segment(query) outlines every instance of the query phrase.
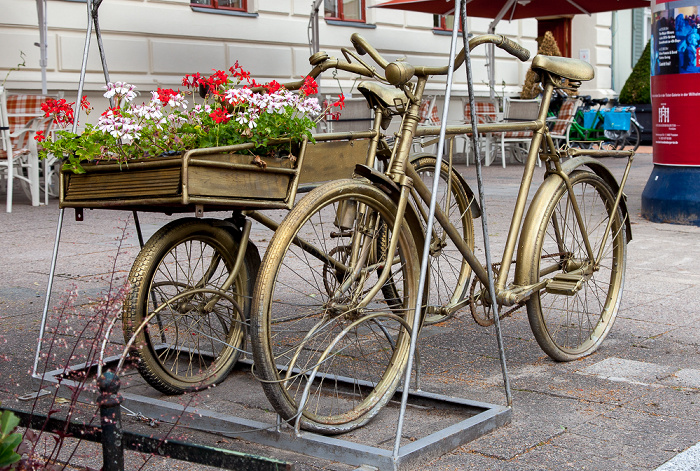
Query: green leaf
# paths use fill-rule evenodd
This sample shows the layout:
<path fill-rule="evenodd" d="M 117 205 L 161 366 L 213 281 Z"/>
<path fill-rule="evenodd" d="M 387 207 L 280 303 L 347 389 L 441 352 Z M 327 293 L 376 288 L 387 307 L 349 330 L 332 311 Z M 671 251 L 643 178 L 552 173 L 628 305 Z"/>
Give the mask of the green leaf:
<path fill-rule="evenodd" d="M 4 411 L 0 416 L 0 437 L 4 437 L 17 427 L 20 421 L 16 415 L 9 411 Z"/>

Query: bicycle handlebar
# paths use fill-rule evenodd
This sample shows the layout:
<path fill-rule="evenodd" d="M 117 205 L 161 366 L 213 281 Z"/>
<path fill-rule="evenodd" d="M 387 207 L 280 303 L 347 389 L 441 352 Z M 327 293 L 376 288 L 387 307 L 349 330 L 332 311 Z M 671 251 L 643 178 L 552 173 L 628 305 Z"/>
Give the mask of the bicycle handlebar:
<path fill-rule="evenodd" d="M 351 41 L 357 53 L 361 55 L 368 54 L 380 67 L 386 71 L 386 78 L 392 84 L 398 86 L 403 85 L 414 76 L 447 75 L 448 66 L 435 67 L 423 66 L 414 66 L 404 61 L 389 62 L 365 39 L 357 33 L 351 35 Z M 520 45 L 502 35 L 487 34 L 473 37 L 469 41 L 470 51 L 479 45 L 489 43 L 493 44 L 524 62 L 529 59 L 530 53 Z M 465 61 L 465 52 L 463 47 L 455 59 L 454 68 L 459 68 Z"/>

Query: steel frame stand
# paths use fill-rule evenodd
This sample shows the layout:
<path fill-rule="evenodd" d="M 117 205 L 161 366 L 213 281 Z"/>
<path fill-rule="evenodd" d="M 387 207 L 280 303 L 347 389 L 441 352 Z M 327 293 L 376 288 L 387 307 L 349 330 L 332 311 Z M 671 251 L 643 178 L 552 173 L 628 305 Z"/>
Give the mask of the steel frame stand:
<path fill-rule="evenodd" d="M 497 303 L 493 307 L 498 344 L 507 402 L 506 407 L 409 389 L 417 341 L 416 336 L 412 336 L 409 359 L 404 381 L 404 388 L 396 393 L 402 397 L 393 451 L 336 438 L 305 432 L 296 436 L 291 430 L 287 433 L 281 430 L 278 424 L 269 424 L 206 410 L 186 407 L 161 400 L 124 392 L 124 406 L 150 417 L 179 417 L 179 423 L 193 429 L 216 433 L 324 459 L 344 462 L 368 470 L 367 466 L 385 470 L 400 470 L 413 468 L 419 464 L 436 458 L 509 422 L 512 414 L 510 389 L 500 328 Z M 436 408 L 455 408 L 470 416 L 466 419 L 402 446 L 401 439 L 406 408 L 410 398 L 411 403 Z M 57 370 L 39 374 L 37 370 L 46 324 L 64 214 L 61 208 L 59 217 L 44 307 L 32 376 L 36 388 L 59 385 L 59 392 L 70 396 L 69 387 L 77 387 L 78 383 L 63 375 L 65 370 Z M 445 134 L 459 24 L 462 23 L 466 52 L 466 63 L 471 109 L 475 112 L 467 35 L 465 5 L 463 0 L 461 6 L 461 21 L 454 21 L 445 99 L 435 172 L 439 174 L 445 142 Z M 101 1 L 87 0 L 88 16 L 87 33 L 80 79 L 77 104 L 82 94 L 92 26 L 94 21 L 99 46 L 101 42 L 97 13 Z M 477 175 L 482 208 L 484 204 L 476 118 L 472 116 L 474 127 L 472 142 L 476 157 Z M 417 300 L 421 299 L 429 262 L 427 244 L 423 255 Z M 490 267 L 489 241 L 485 215 L 482 215 L 487 263 Z M 432 231 L 436 203 L 433 199 L 430 204 L 427 233 Z M 81 364 L 70 368 L 71 372 L 91 370 L 98 365 Z M 490 299 L 496 300 L 491 270 L 487 270 L 489 274 Z M 106 80 L 108 76 L 103 48 L 99 48 Z M 105 360 L 104 369 L 120 360 L 117 356 Z M 80 398 L 95 401 L 95 395 L 83 391 Z M 416 324 L 420 321 L 420 303 L 417 302 Z M 455 0 L 455 16 L 460 9 L 460 0 Z M 77 129 L 79 108 L 76 114 L 73 132 Z M 435 180 L 432 194 L 436 194 L 439 178 Z M 137 231 L 140 237 L 140 228 L 136 217 Z M 418 331 L 418 326 L 414 324 L 413 331 Z M 252 434 L 250 429 L 259 429 Z"/>
<path fill-rule="evenodd" d="M 291 426 L 280 430 L 277 424 L 237 417 L 212 411 L 202 407 L 193 408 L 154 398 L 122 391 L 123 406 L 129 410 L 149 418 L 166 422 L 177 416 L 178 425 L 193 429 L 222 435 L 327 460 L 338 461 L 366 470 L 368 466 L 381 470 L 403 470 L 414 469 L 420 464 L 434 459 L 454 449 L 511 422 L 512 409 L 507 407 L 420 391 L 409 391 L 409 403 L 421 408 L 451 410 L 465 418 L 447 427 L 400 447 L 397 458 L 392 450 L 360 444 L 339 438 L 304 432 L 296 437 Z M 65 375 L 65 369 L 46 372 L 43 377 L 34 379 L 36 388 L 59 387 L 59 395 L 69 397 L 79 384 Z M 70 374 L 96 370 L 96 365 L 78 364 L 70 368 Z M 85 391 L 80 395 L 80 400 L 92 402 L 97 397 L 96 393 Z M 105 359 L 104 369 L 114 366 L 119 362 L 119 355 Z M 351 379 L 346 379 L 347 384 L 352 385 Z M 249 360 L 240 363 L 250 365 Z M 373 427 L 371 422 L 365 427 Z"/>

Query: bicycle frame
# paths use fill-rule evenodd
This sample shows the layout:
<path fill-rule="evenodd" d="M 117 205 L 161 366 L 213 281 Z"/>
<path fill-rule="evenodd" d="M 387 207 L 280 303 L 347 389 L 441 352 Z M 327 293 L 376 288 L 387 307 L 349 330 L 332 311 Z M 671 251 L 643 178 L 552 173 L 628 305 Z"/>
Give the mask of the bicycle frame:
<path fill-rule="evenodd" d="M 554 174 L 560 177 L 566 186 L 579 229 L 583 238 L 589 260 L 597 261 L 589 268 L 594 270 L 602 254 L 594 254 L 584 224 L 583 218 L 567 173 L 563 171 L 560 161 L 568 153 L 557 150 L 545 124 L 548 107 L 556 84 L 551 76 L 547 78 L 539 114 L 536 120 L 513 123 L 493 123 L 479 125 L 479 132 L 532 131 L 533 135 L 501 261 L 496 287 L 497 300 L 500 305 L 514 305 L 522 302 L 544 286 L 544 282 L 529 286 L 522 286 L 506 289 L 507 275 L 512 265 L 520 228 L 526 211 L 527 199 L 538 157 L 546 162 L 548 175 Z M 427 76 L 419 76 L 415 92 L 416 100 L 409 108 L 403 119 L 399 140 L 394 150 L 387 174 L 401 189 L 396 225 L 403 219 L 406 208 L 406 187 L 413 187 L 426 204 L 430 203 L 431 192 L 407 162 L 411 143 L 414 137 L 437 134 L 438 127 L 417 128 L 419 104 L 427 81 Z M 488 273 L 438 205 L 435 217 L 484 286 L 488 284 Z M 391 267 L 385 266 L 379 284 L 359 303 L 360 307 L 366 306 L 388 276 Z M 472 125 L 447 126 L 446 134 L 451 135 L 472 133 Z M 597 150 L 587 155 L 601 155 L 632 156 L 632 152 Z M 611 214 L 617 211 L 621 200 L 622 192 L 630 167 L 629 162 Z M 395 249 L 398 230 L 398 225 L 392 233 L 391 254 Z M 459 309 L 469 301 L 463 300 L 453 309 Z M 609 238 L 610 220 L 605 232 L 605 239 Z M 411 228 L 415 231 L 422 228 Z"/>

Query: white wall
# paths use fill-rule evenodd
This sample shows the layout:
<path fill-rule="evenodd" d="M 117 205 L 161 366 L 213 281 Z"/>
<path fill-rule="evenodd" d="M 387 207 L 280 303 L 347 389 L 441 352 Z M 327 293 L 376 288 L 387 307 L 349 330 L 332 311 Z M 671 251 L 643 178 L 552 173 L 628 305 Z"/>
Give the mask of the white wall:
<path fill-rule="evenodd" d="M 590 53 L 590 62 L 595 68 L 595 78 L 591 81 L 583 83 L 580 89 L 582 94 L 589 94 L 595 97 L 611 96 L 615 94 L 612 88 L 612 56 L 611 52 L 612 38 L 611 29 L 612 13 L 601 13 L 590 15 L 575 15 L 572 22 L 572 57 L 579 58 L 584 49 Z"/>

